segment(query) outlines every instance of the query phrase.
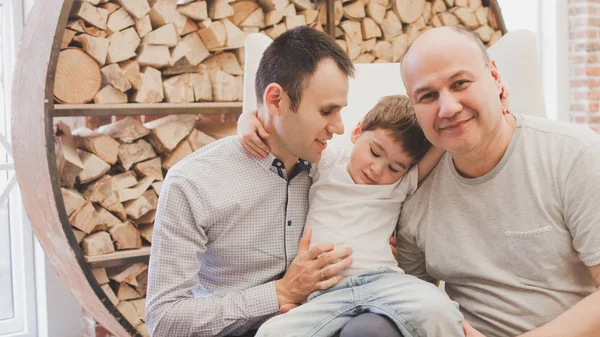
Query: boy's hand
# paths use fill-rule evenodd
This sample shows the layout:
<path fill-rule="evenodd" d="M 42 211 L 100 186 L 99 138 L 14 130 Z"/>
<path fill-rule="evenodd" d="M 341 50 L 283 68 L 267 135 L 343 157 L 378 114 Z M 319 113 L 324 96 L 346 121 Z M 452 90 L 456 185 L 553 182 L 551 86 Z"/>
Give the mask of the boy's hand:
<path fill-rule="evenodd" d="M 465 334 L 465 337 L 485 337 L 485 336 L 470 325 L 467 321 L 463 321 L 462 323 L 462 327 Z"/>
<path fill-rule="evenodd" d="M 269 136 L 257 116 L 257 110 L 254 111 L 242 113 L 239 118 L 237 128 L 237 135 L 245 150 L 250 154 L 258 158 L 266 158 L 270 150 L 266 143 L 263 140 L 268 138 Z"/>
<path fill-rule="evenodd" d="M 389 244 L 392 251 L 394 257 L 397 262 L 399 261 L 399 257 L 397 248 L 396 243 L 396 238 L 394 237 L 390 237 Z"/>
<path fill-rule="evenodd" d="M 275 285 L 280 312 L 288 311 L 306 300 L 309 294 L 316 290 L 323 290 L 331 287 L 337 284 L 343 277 L 338 273 L 349 267 L 352 262 L 351 256 L 351 249 L 348 247 L 344 247 L 334 250 L 333 244 L 327 243 L 320 244 L 310 249 L 311 229 L 306 229 L 300 241 L 298 252 L 282 279 L 275 281 Z"/>

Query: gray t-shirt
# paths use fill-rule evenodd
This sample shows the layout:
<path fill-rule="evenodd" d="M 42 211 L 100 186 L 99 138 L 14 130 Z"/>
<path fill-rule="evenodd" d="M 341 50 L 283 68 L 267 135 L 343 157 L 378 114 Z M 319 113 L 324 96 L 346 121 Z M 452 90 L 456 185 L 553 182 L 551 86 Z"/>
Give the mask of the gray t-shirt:
<path fill-rule="evenodd" d="M 436 168 L 404 205 L 399 223 L 399 239 L 400 265 L 406 272 L 428 280 L 437 279 L 446 281 L 446 290 L 450 297 L 459 303 L 466 320 L 488 337 L 502 337 L 518 335 L 542 325 L 551 320 L 597 289 L 587 267 L 600 264 L 600 137 L 585 127 L 533 117 L 517 115 L 516 129 L 510 144 L 499 164 L 489 173 L 479 178 L 467 179 L 458 174 L 449 154 L 445 154 Z"/>

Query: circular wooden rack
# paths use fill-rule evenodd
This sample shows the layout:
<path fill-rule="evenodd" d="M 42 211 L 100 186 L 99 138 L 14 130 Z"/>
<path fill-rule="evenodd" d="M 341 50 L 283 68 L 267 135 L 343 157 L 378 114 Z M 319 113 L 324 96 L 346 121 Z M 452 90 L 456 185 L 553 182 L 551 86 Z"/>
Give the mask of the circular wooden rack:
<path fill-rule="evenodd" d="M 12 100 L 12 118 L 13 150 L 17 177 L 21 188 L 23 201 L 34 230 L 49 260 L 80 303 L 100 324 L 119 337 L 140 335 L 133 325 L 128 322 L 106 295 L 92 273 L 93 268 L 148 261 L 149 249 L 119 252 L 95 259 L 86 259 L 81 250 L 71 226 L 65 209 L 57 170 L 54 140 L 54 118 L 64 116 L 146 115 L 191 114 L 237 112 L 241 110 L 241 103 L 145 104 L 102 105 L 55 105 L 53 97 L 54 79 L 62 38 L 74 0 L 46 0 L 36 2 L 29 16 L 22 38 L 16 66 Z M 497 2 L 483 0 L 483 4 L 491 8 L 502 32 L 506 32 Z M 328 32 L 335 34 L 333 0 L 328 0 Z"/>

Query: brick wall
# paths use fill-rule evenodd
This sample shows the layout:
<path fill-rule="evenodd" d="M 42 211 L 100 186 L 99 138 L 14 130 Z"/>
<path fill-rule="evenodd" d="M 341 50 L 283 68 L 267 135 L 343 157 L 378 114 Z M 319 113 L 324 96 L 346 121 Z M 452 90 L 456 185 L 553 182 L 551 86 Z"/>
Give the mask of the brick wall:
<path fill-rule="evenodd" d="M 589 124 L 595 131 L 600 132 L 600 0 L 568 0 L 568 8 L 569 40 L 568 44 L 569 72 L 569 86 L 570 118 L 572 122 Z"/>

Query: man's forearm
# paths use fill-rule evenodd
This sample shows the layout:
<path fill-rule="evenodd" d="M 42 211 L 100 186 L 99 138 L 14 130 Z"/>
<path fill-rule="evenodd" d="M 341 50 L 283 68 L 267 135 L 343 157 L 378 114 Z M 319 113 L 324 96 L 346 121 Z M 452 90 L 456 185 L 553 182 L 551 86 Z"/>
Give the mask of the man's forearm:
<path fill-rule="evenodd" d="M 159 297 L 155 298 L 151 297 L 148 307 L 147 323 L 153 337 L 196 337 L 223 336 L 248 330 L 260 322 L 279 312 L 273 281 L 259 286 L 240 291 L 232 292 L 222 297 L 214 296 L 199 298 L 194 297 L 176 300 L 172 298 Z"/>
<path fill-rule="evenodd" d="M 596 337 L 600 335 L 600 289 L 594 293 L 588 296 L 574 306 L 546 324 L 538 328 L 519 336 L 520 337 L 562 337 L 566 336 L 573 337 Z"/>

